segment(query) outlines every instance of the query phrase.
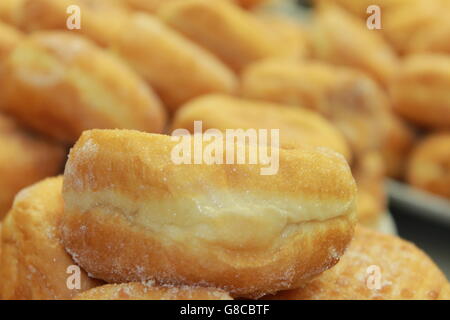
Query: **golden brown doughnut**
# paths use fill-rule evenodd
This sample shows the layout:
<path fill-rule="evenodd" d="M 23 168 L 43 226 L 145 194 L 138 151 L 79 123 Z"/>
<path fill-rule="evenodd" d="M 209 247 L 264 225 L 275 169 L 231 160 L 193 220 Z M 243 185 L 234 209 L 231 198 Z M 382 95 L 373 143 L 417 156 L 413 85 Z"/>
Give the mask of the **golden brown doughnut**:
<path fill-rule="evenodd" d="M 22 35 L 20 31 L 8 25 L 3 23 L 0 20 L 0 68 L 4 60 L 17 45 L 22 39 Z"/>
<path fill-rule="evenodd" d="M 36 300 L 71 299 L 75 294 L 98 285 L 98 281 L 90 279 L 84 271 L 80 269 L 80 290 L 76 289 L 70 290 L 67 284 L 71 273 L 67 273 L 69 266 L 75 266 L 75 263 L 66 252 L 61 242 L 59 227 L 63 213 L 63 200 L 61 194 L 63 181 L 62 176 L 45 180 L 23 190 L 17 195 L 13 206 L 3 223 L 1 266 L 0 267 L 0 289 L 3 299 Z"/>
<path fill-rule="evenodd" d="M 433 134 L 427 137 L 416 146 L 412 152 L 407 167 L 406 180 L 413 186 L 424 190 L 450 199 L 450 132 Z"/>
<path fill-rule="evenodd" d="M 311 37 L 314 57 L 334 64 L 347 66 L 356 68 L 367 73 L 385 87 L 387 86 L 392 77 L 396 72 L 398 65 L 397 57 L 389 45 L 386 43 L 380 30 L 369 30 L 364 22 L 341 9 L 336 6 L 327 4 L 319 7 L 316 12 L 314 26 Z"/>
<path fill-rule="evenodd" d="M 72 150 L 65 170 L 64 189 L 65 212 L 63 226 L 63 237 L 66 248 L 80 265 L 96 277 L 111 282 L 128 282 L 154 280 L 160 284 L 209 286 L 223 289 L 233 296 L 257 297 L 269 292 L 295 287 L 336 263 L 353 234 L 356 187 L 345 159 L 337 153 L 320 148 L 286 149 L 270 150 L 279 153 L 279 172 L 274 175 L 260 175 L 260 165 L 233 165 L 207 164 L 177 165 L 172 162 L 171 153 L 177 144 L 171 137 L 124 130 L 93 130 L 85 132 Z"/>
<path fill-rule="evenodd" d="M 282 292 L 267 298 L 281 300 L 436 300 L 448 282 L 444 275 L 430 258 L 414 245 L 395 236 L 382 234 L 362 227 L 356 227 L 355 237 L 337 265 L 313 280 L 300 289 Z"/>
<path fill-rule="evenodd" d="M 131 64 L 156 90 L 167 106 L 173 110 L 193 98 L 204 94 L 216 92 L 233 93 L 237 86 L 237 79 L 230 69 L 223 64 L 215 57 L 204 49 L 191 42 L 166 26 L 157 19 L 145 14 L 135 14 L 123 28 L 128 28 L 128 32 L 121 32 L 112 44 L 117 53 Z"/>
<path fill-rule="evenodd" d="M 383 124 L 384 114 L 388 107 L 388 100 L 381 88 L 366 75 L 348 68 L 333 66 L 322 62 L 310 61 L 301 62 L 278 59 L 268 59 L 256 63 L 250 66 L 242 73 L 241 92 L 243 96 L 251 98 L 304 107 L 318 112 L 325 116 L 339 128 L 345 136 L 356 154 L 363 154 L 370 150 L 379 148 L 383 138 Z"/>
<path fill-rule="evenodd" d="M 377 151 L 372 151 L 360 156 L 356 159 L 352 169 L 352 172 L 358 187 L 357 212 L 358 222 L 373 229 L 377 229 L 380 223 L 380 222 L 387 210 L 386 206 L 387 202 L 385 188 L 384 189 L 385 168 L 381 154 Z"/>
<path fill-rule="evenodd" d="M 438 25 L 442 27 L 440 20 L 442 15 L 445 15 L 446 9 L 443 5 L 447 0 L 440 1 L 434 0 L 406 0 L 406 4 L 392 7 L 391 10 L 382 12 L 382 22 L 384 33 L 389 42 L 400 54 L 407 54 L 416 50 L 411 48 L 418 46 L 417 39 L 424 37 L 429 37 L 431 42 L 435 40 L 441 34 L 441 30 L 436 34 L 428 28 L 434 28 L 433 25 Z M 442 41 L 445 43 L 448 41 Z"/>
<path fill-rule="evenodd" d="M 280 145 L 286 148 L 303 146 L 303 145 L 327 147 L 344 155 L 346 159 L 351 160 L 351 152 L 343 136 L 328 121 L 317 114 L 305 109 L 295 108 L 277 104 L 222 95 L 207 95 L 194 100 L 182 107 L 176 114 L 173 120 L 172 129 L 184 128 L 194 133 L 194 121 L 202 121 L 203 130 L 216 129 L 223 131 L 227 129 L 280 129 Z"/>
<path fill-rule="evenodd" d="M 155 286 L 151 283 L 131 282 L 133 283 L 110 284 L 97 287 L 83 292 L 75 296 L 73 300 L 233 300 L 226 292 L 218 289 L 198 287 L 190 287 L 184 286 L 180 287 L 166 286 Z"/>
<path fill-rule="evenodd" d="M 285 55 L 284 44 L 276 34 L 255 17 L 229 2 L 222 0 L 211 1 L 207 0 L 179 0 L 169 2 L 158 11 L 158 16 L 169 25 L 202 46 L 206 48 L 220 58 L 234 70 L 239 71 L 250 63 L 263 58 Z"/>
<path fill-rule="evenodd" d="M 62 171 L 66 153 L 66 149 L 60 146 L 40 137 L 36 136 L 20 127 L 11 119 L 0 113 L 0 209 L 0 221 L 11 207 L 15 194 L 21 189 L 46 177 L 56 175 Z"/>
<path fill-rule="evenodd" d="M 55 139 L 73 144 L 78 138 L 82 131 L 92 128 L 127 128 L 153 132 L 161 132 L 165 124 L 165 114 L 158 99 L 142 80 L 138 77 L 121 61 L 103 51 L 86 39 L 67 32 L 43 32 L 37 33 L 22 41 L 11 53 L 4 63 L 3 70 L 0 74 L 0 104 L 5 111 L 13 115 L 32 128 Z"/>
<path fill-rule="evenodd" d="M 418 55 L 410 56 L 404 60 L 400 69 L 395 78 L 391 87 L 391 91 L 394 109 L 399 114 L 408 120 L 419 126 L 431 128 L 450 128 L 450 57 L 445 55 L 423 54 L 425 55 Z"/>
<path fill-rule="evenodd" d="M 163 101 L 165 105 L 172 109 L 176 109 L 179 105 L 199 95 L 214 92 L 232 93 L 235 89 L 237 80 L 233 72 L 211 54 L 179 34 L 151 15 L 142 13 L 131 14 L 127 11 L 118 9 L 114 7 L 110 8 L 109 0 L 84 0 L 26 0 L 26 4 L 22 8 L 22 23 L 28 30 L 45 29 L 66 29 L 66 21 L 68 16 L 66 10 L 69 5 L 76 4 L 80 6 L 82 14 L 82 25 L 81 30 L 74 30 L 92 39 L 101 45 L 109 48 L 122 58 L 154 88 Z"/>

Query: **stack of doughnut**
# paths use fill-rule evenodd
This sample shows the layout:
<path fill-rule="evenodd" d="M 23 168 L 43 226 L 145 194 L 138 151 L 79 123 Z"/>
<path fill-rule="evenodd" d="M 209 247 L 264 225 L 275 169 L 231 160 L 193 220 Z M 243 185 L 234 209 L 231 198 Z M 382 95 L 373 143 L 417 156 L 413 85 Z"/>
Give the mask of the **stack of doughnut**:
<path fill-rule="evenodd" d="M 368 30 L 364 23 L 366 2 L 317 0 L 308 19 L 297 19 L 282 13 L 287 0 L 0 0 L 0 300 L 215 300 L 246 299 L 450 299 L 450 284 L 438 266 L 422 250 L 396 236 L 383 234 L 388 207 L 384 183 L 386 176 L 403 179 L 415 187 L 450 199 L 450 55 L 445 40 L 449 29 L 438 30 L 430 14 L 445 25 L 445 0 L 433 0 L 428 12 L 420 12 L 425 0 L 412 0 L 413 12 L 397 25 L 392 17 L 405 15 L 405 0 L 380 3 L 388 18 L 385 30 Z M 272 130 L 279 132 L 279 143 L 237 140 L 236 149 L 276 155 L 278 168 L 274 174 L 262 174 L 268 163 L 228 163 L 229 145 L 222 152 L 202 153 L 201 162 L 176 163 L 174 153 L 181 141 L 187 141 L 188 155 L 198 147 L 196 138 L 213 131 L 218 139 L 230 130 L 244 132 Z M 75 4 L 81 11 L 81 29 L 68 28 L 69 8 Z M 414 31 L 420 25 L 424 32 L 403 34 L 404 30 Z"/>

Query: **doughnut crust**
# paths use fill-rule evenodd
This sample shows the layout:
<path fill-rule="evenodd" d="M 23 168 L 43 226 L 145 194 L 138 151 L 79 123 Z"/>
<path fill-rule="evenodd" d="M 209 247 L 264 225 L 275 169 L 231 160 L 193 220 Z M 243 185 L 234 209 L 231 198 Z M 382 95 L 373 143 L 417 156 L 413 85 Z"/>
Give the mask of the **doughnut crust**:
<path fill-rule="evenodd" d="M 206 48 L 217 56 L 234 70 L 238 72 L 251 62 L 265 58 L 283 55 L 283 50 L 279 50 L 285 46 L 275 34 L 254 16 L 227 1 L 221 0 L 210 1 L 206 0 L 179 0 L 169 2 L 158 10 L 158 16 L 169 25 L 197 43 Z"/>
<path fill-rule="evenodd" d="M 400 115 L 419 126 L 435 129 L 450 129 L 450 57 L 445 55 L 431 54 L 422 54 L 407 57 L 403 62 L 401 67 L 392 84 L 391 91 L 394 109 Z"/>
<path fill-rule="evenodd" d="M 241 94 L 247 98 L 258 99 L 307 108 L 318 112 L 330 120 L 345 136 L 354 152 L 358 155 L 380 147 L 383 136 L 383 116 L 388 104 L 387 98 L 382 90 L 377 84 L 364 74 L 349 68 L 334 66 L 326 63 L 309 61 L 302 62 L 283 59 L 267 59 L 252 64 L 243 72 L 241 84 Z"/>
<path fill-rule="evenodd" d="M 183 287 L 163 286 L 153 286 L 155 285 L 139 282 L 131 282 L 133 283 L 111 284 L 104 285 L 83 292 L 75 296 L 73 300 L 232 300 L 232 298 L 224 291 L 212 288 L 195 287 L 181 286 Z"/>
<path fill-rule="evenodd" d="M 0 95 L 2 108 L 36 130 L 66 143 L 75 143 L 82 131 L 92 128 L 127 128 L 159 133 L 165 124 L 165 114 L 158 99 L 139 77 L 119 60 L 101 50 L 88 40 L 67 32 L 42 32 L 33 35 L 21 42 L 9 56 L 0 75 Z"/>
<path fill-rule="evenodd" d="M 61 242 L 59 227 L 63 213 L 62 184 L 62 177 L 57 177 L 44 180 L 23 190 L 17 195 L 13 206 L 3 223 L 2 242 L 2 250 L 0 268 L 0 291 L 3 299 L 38 300 L 71 299 L 75 294 L 99 285 L 98 281 L 89 278 L 84 271 L 80 269 L 80 290 L 68 288 L 67 283 L 70 274 L 66 272 L 68 267 L 76 264 L 66 252 Z"/>
<path fill-rule="evenodd" d="M 355 237 L 337 265 L 299 289 L 282 292 L 267 298 L 282 300 L 435 300 L 445 295 L 444 289 L 448 282 L 444 275 L 430 258 L 414 245 L 395 236 L 383 234 L 358 226 L 355 232 Z M 376 277 L 381 276 L 379 284 Z"/>
<path fill-rule="evenodd" d="M 202 121 L 203 130 L 207 130 L 212 128 L 224 131 L 228 129 L 280 129 L 280 145 L 285 148 L 297 147 L 306 145 L 327 147 L 344 155 L 346 159 L 351 160 L 351 152 L 342 134 L 324 118 L 317 114 L 305 109 L 293 108 L 284 105 L 254 100 L 233 97 L 222 95 L 207 95 L 194 100 L 183 106 L 175 115 L 171 129 L 184 128 L 193 133 L 194 127 L 194 121 Z"/>
<path fill-rule="evenodd" d="M 32 134 L 16 124 L 12 119 L 0 113 L 0 219 L 1 220 L 11 207 L 15 194 L 21 189 L 46 177 L 55 175 L 61 173 L 66 154 L 65 148 L 36 135 Z"/>
<path fill-rule="evenodd" d="M 450 132 L 433 134 L 427 137 L 416 146 L 411 155 L 407 167 L 407 175 L 406 179 L 411 185 L 423 190 L 445 197 L 450 199 Z"/>
<path fill-rule="evenodd" d="M 64 188 L 65 212 L 62 231 L 66 249 L 82 267 L 97 278 L 110 282 L 128 282 L 154 280 L 158 283 L 209 286 L 223 289 L 233 296 L 255 297 L 287 288 L 294 288 L 335 264 L 345 248 L 353 233 L 356 188 L 347 163 L 341 155 L 323 148 L 279 150 L 279 172 L 274 175 L 260 175 L 260 165 L 174 164 L 170 155 L 177 142 L 167 136 L 123 130 L 93 130 L 85 132 L 72 150 L 65 171 Z"/>

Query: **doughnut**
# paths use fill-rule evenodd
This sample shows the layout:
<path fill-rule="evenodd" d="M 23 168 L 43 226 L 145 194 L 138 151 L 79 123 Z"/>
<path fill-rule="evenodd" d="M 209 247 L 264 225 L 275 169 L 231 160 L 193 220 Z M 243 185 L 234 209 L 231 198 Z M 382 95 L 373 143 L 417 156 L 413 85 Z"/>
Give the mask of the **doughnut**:
<path fill-rule="evenodd" d="M 450 80 L 450 57 L 445 55 L 429 54 L 408 56 L 403 62 L 390 88 L 394 110 L 401 116 L 413 123 L 419 126 L 434 129 L 441 129 L 450 128 L 450 98 L 449 94 Z"/>
<path fill-rule="evenodd" d="M 208 49 L 234 70 L 238 72 L 251 62 L 265 58 L 276 56 L 281 56 L 285 55 L 284 44 L 277 35 L 253 15 L 226 1 L 222 0 L 211 1 L 207 0 L 179 0 L 170 2 L 158 9 L 158 16 L 170 26 L 182 33 L 195 42 Z"/>
<path fill-rule="evenodd" d="M 5 116 L 0 113 L 0 209 L 0 221 L 11 207 L 15 194 L 23 188 L 46 177 L 55 175 L 62 171 L 66 153 L 65 148 L 27 131 L 20 127 L 11 119 Z"/>
<path fill-rule="evenodd" d="M 132 14 L 125 10 L 121 10 L 114 7 L 110 8 L 109 0 L 89 0 L 92 4 L 77 0 L 27 0 L 26 5 L 22 8 L 23 22 L 28 30 L 45 29 L 66 29 L 67 14 L 66 10 L 69 5 L 78 4 L 82 12 L 82 28 L 77 31 L 90 38 L 99 44 L 108 48 L 124 60 L 153 87 L 166 106 L 172 110 L 191 99 L 199 95 L 214 92 L 233 93 L 237 84 L 236 77 L 231 70 L 210 53 L 165 25 L 155 17 L 145 13 L 138 13 Z"/>
<path fill-rule="evenodd" d="M 152 85 L 165 103 L 171 110 L 175 110 L 181 105 L 193 98 L 205 94 L 217 92 L 222 93 L 233 93 L 237 87 L 237 79 L 232 71 L 211 54 L 163 24 L 157 19 L 145 14 L 135 14 L 124 27 L 129 31 L 118 34 L 117 39 L 113 42 L 113 46 L 118 55 L 123 58 Z"/>
<path fill-rule="evenodd" d="M 441 18 L 447 9 L 443 6 L 446 0 L 442 1 L 418 0 L 404 0 L 408 2 L 405 5 L 395 6 L 391 10 L 382 12 L 383 28 L 385 36 L 389 42 L 399 54 L 405 55 L 415 51 L 415 47 L 422 41 L 418 39 L 430 37 L 430 40 L 425 40 L 428 44 L 436 40 L 435 36 L 440 37 L 441 31 L 434 35 L 434 30 L 429 30 L 438 26 L 442 28 Z M 445 44 L 446 42 L 447 38 L 443 38 Z"/>
<path fill-rule="evenodd" d="M 298 286 L 336 263 L 353 234 L 356 187 L 348 165 L 341 155 L 324 148 L 281 149 L 271 148 L 267 151 L 279 153 L 279 171 L 273 175 L 260 175 L 261 165 L 241 164 L 231 165 L 209 164 L 210 156 L 201 164 L 177 164 L 173 162 L 173 153 L 178 144 L 172 137 L 127 130 L 92 130 L 84 132 L 72 150 L 65 171 L 63 192 L 65 205 L 62 232 L 64 245 L 77 263 L 96 278 L 115 283 L 150 281 L 167 285 L 198 285 L 223 289 L 234 297 L 258 297 L 264 294 Z"/>
<path fill-rule="evenodd" d="M 334 5 L 324 5 L 319 7 L 315 14 L 315 19 L 311 37 L 312 43 L 313 56 L 321 60 L 331 63 L 355 68 L 367 73 L 369 75 L 384 87 L 387 87 L 390 81 L 396 72 L 398 65 L 398 60 L 392 48 L 386 43 L 380 30 L 369 30 L 363 21 L 362 21 Z"/>
<path fill-rule="evenodd" d="M 195 287 L 181 286 L 183 287 L 163 286 L 155 286 L 150 283 L 132 282 L 133 283 L 109 284 L 93 288 L 76 295 L 73 300 L 232 300 L 232 298 L 224 291 L 212 288 Z"/>
<path fill-rule="evenodd" d="M 409 125 L 396 115 L 391 112 L 387 112 L 385 119 L 385 128 L 386 130 L 380 151 L 384 161 L 387 175 L 392 178 L 401 179 L 404 177 L 405 166 L 407 159 L 416 139 L 416 135 L 413 129 Z"/>
<path fill-rule="evenodd" d="M 172 125 L 172 130 L 179 128 L 188 129 L 192 134 L 194 130 L 194 121 L 202 121 L 203 130 L 216 129 L 223 131 L 230 129 L 280 129 L 280 145 L 287 148 L 307 145 L 312 146 L 327 147 L 342 154 L 349 160 L 351 159 L 351 152 L 344 138 L 337 129 L 321 116 L 306 109 L 292 108 L 283 105 L 253 100 L 239 98 L 222 95 L 208 95 L 196 99 L 183 106 L 175 115 Z"/>
<path fill-rule="evenodd" d="M 385 168 L 381 154 L 377 151 L 372 151 L 360 156 L 356 159 L 352 169 L 352 172 L 358 187 L 357 208 L 357 212 L 358 222 L 373 229 L 377 229 L 384 215 L 387 211 L 386 207 L 387 203 L 386 194 L 384 186 L 385 172 Z"/>
<path fill-rule="evenodd" d="M 101 284 L 100 282 L 89 278 L 83 270 L 79 270 L 80 280 L 80 289 L 69 289 L 68 283 L 70 275 L 68 268 L 72 266 L 76 267 L 75 263 L 66 252 L 61 242 L 59 227 L 63 213 L 62 186 L 62 177 L 57 177 L 44 180 L 21 191 L 16 197 L 13 206 L 3 223 L 2 242 L 2 251 L 0 267 L 0 291 L 4 300 L 40 300 L 71 299 L 75 294 Z"/>
<path fill-rule="evenodd" d="M 430 258 L 413 244 L 394 236 L 383 234 L 358 226 L 355 231 L 355 237 L 337 265 L 322 274 L 301 288 L 288 291 L 281 292 L 274 296 L 268 296 L 269 299 L 284 300 L 434 300 L 438 299 L 448 282 L 444 275 Z"/>
<path fill-rule="evenodd" d="M 22 40 L 22 36 L 21 32 L 10 26 L 5 24 L 0 21 L 0 68 L 4 60 L 17 45 Z"/>
<path fill-rule="evenodd" d="M 370 150 L 379 148 L 383 138 L 383 114 L 388 108 L 388 100 L 381 88 L 367 76 L 361 73 L 345 67 L 338 67 L 321 62 L 311 61 L 294 61 L 278 59 L 267 59 L 250 65 L 242 74 L 241 87 L 241 94 L 245 97 L 269 101 L 308 108 L 320 113 L 327 118 L 340 129 L 347 139 L 354 153 L 363 154 Z"/>
<path fill-rule="evenodd" d="M 273 45 L 277 45 L 279 50 L 285 50 L 283 56 L 295 58 L 303 58 L 307 57 L 311 54 L 311 50 L 307 32 L 305 26 L 295 19 L 288 16 L 289 15 L 276 14 L 269 11 L 263 11 L 255 16 L 263 23 L 269 31 L 275 34 L 276 38 Z M 279 44 L 280 40 L 283 44 L 282 46 Z"/>
<path fill-rule="evenodd" d="M 4 111 L 13 115 L 23 123 L 41 133 L 65 143 L 72 144 L 77 140 L 82 131 L 92 128 L 126 128 L 154 132 L 161 132 L 165 124 L 165 113 L 157 97 L 128 67 L 119 60 L 105 52 L 86 39 L 68 32 L 57 32 L 53 31 L 36 33 L 20 42 L 4 62 L 3 71 L 0 75 L 0 105 Z"/>
<path fill-rule="evenodd" d="M 407 166 L 406 180 L 413 186 L 426 191 L 445 197 L 450 199 L 450 132 L 432 134 L 425 138 L 416 145 L 410 156 Z"/>

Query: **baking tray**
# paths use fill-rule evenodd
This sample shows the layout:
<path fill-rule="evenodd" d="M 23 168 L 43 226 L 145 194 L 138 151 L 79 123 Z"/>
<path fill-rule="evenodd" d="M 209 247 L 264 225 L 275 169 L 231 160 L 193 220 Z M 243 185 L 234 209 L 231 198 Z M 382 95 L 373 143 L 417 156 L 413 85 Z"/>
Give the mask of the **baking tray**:
<path fill-rule="evenodd" d="M 389 196 L 389 201 L 404 212 L 413 215 L 423 217 L 423 218 L 446 224 L 450 227 L 450 201 L 446 199 L 412 187 L 407 184 L 394 180 L 388 179 L 386 183 Z"/>

